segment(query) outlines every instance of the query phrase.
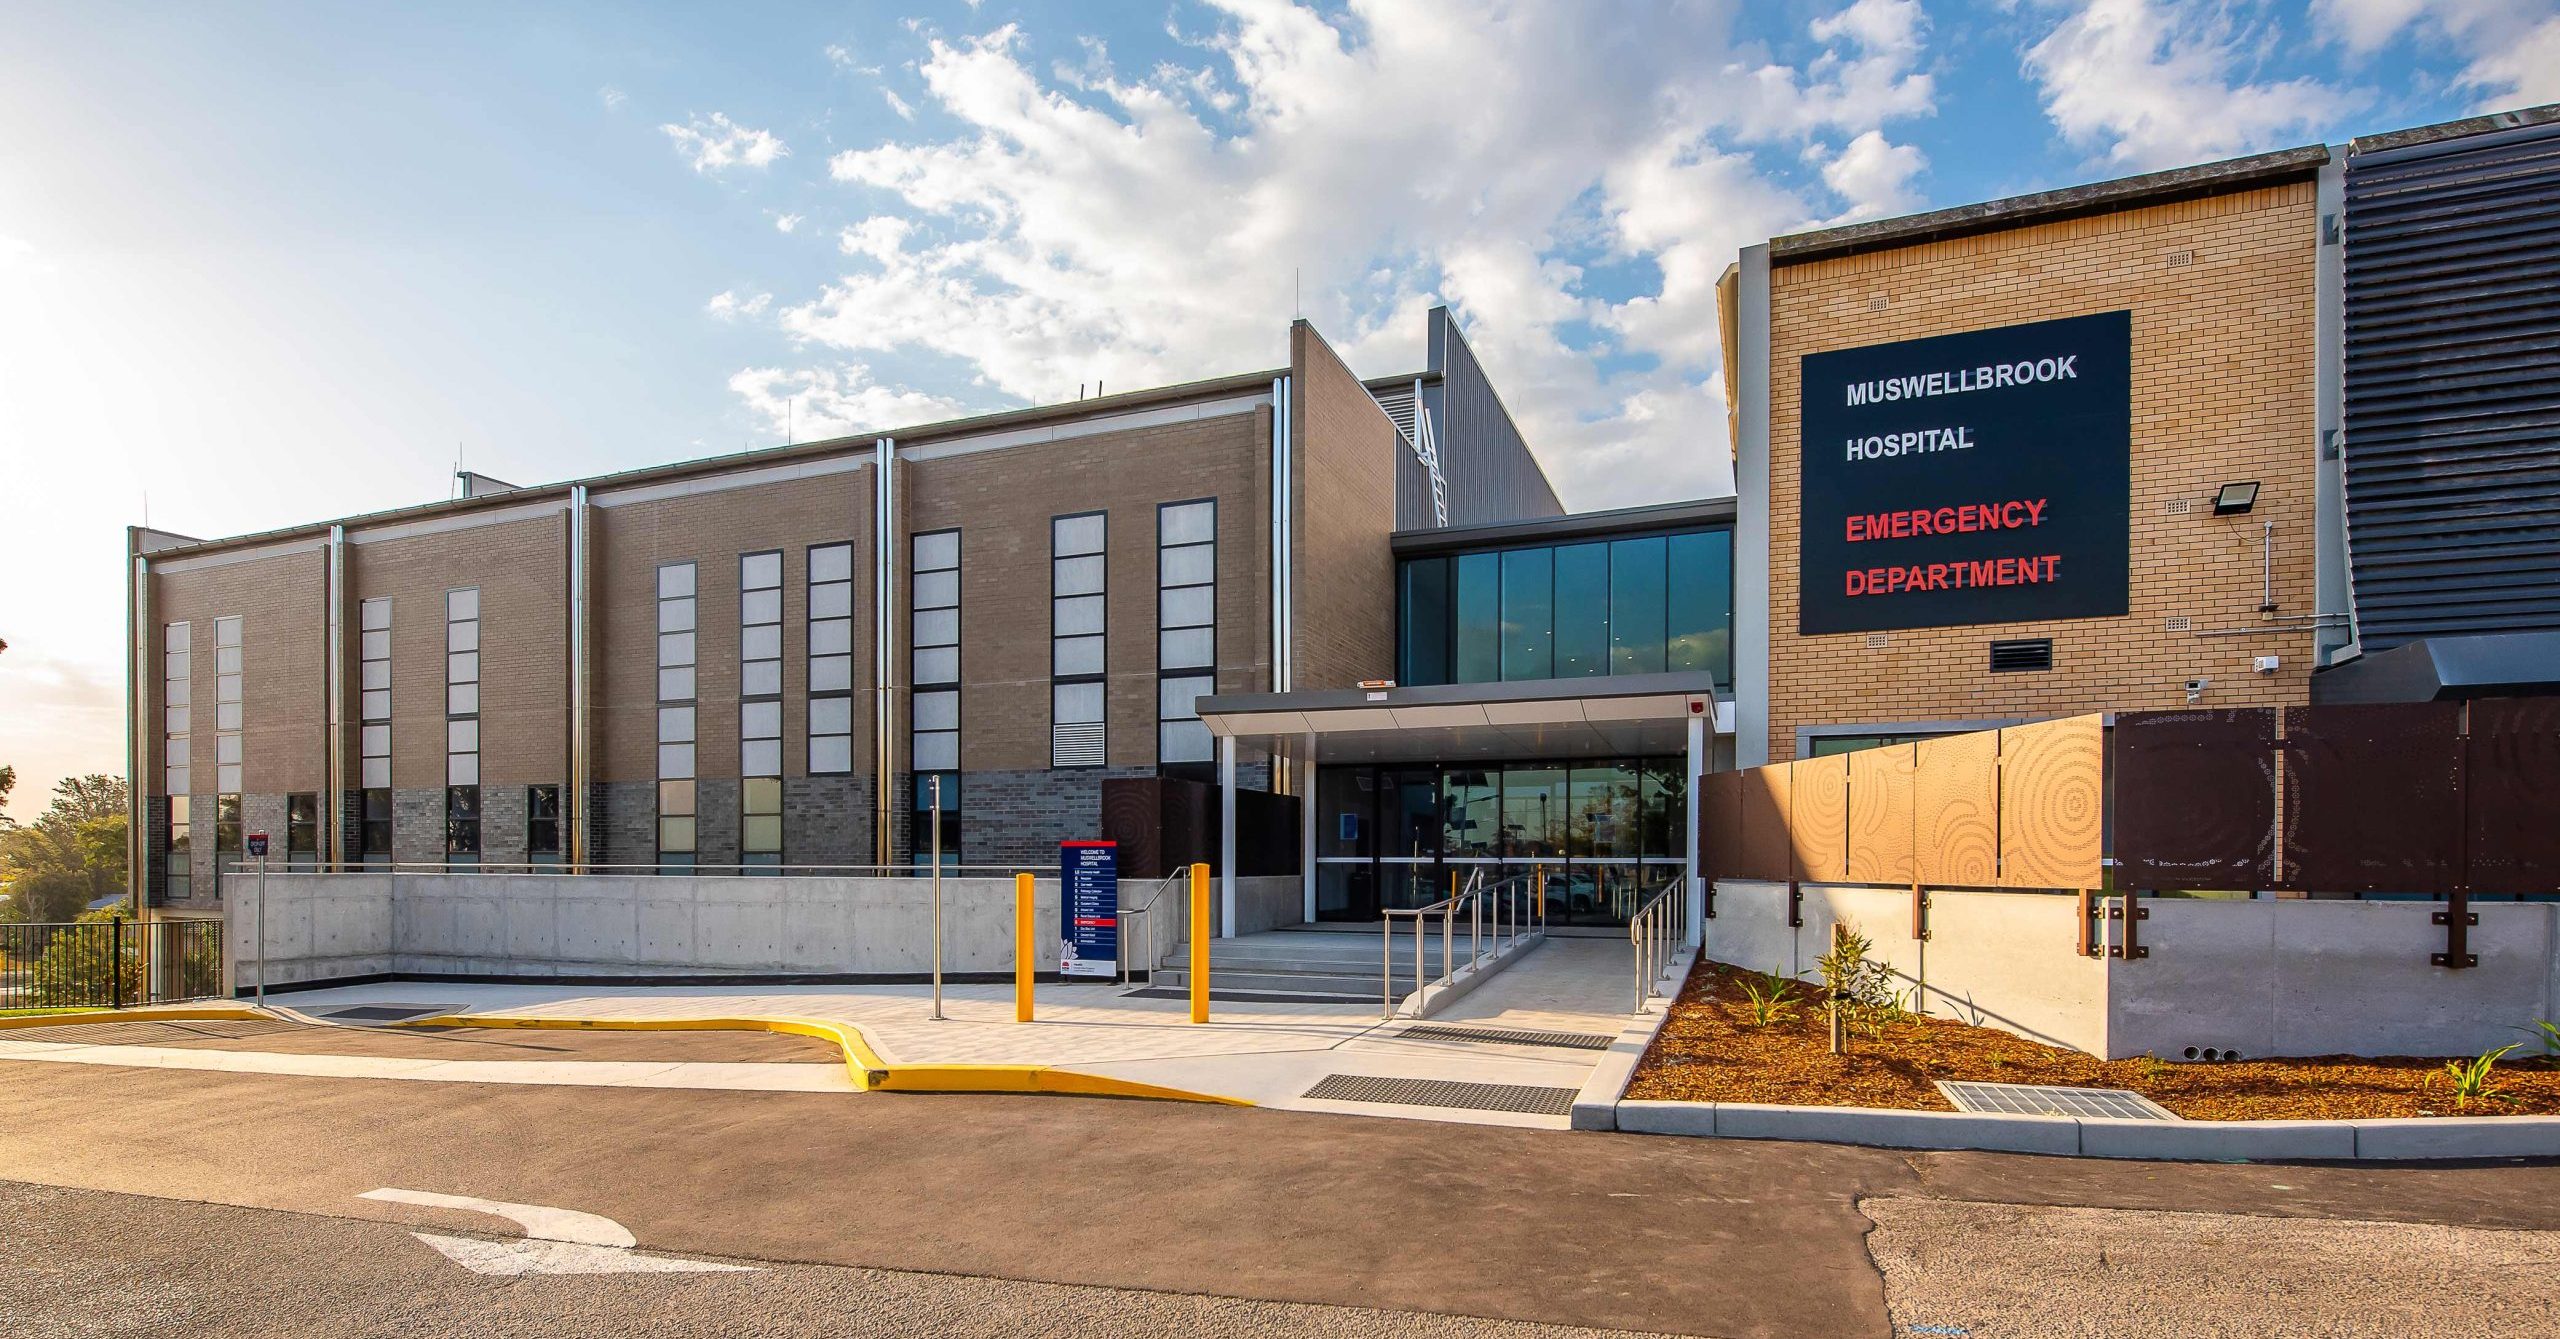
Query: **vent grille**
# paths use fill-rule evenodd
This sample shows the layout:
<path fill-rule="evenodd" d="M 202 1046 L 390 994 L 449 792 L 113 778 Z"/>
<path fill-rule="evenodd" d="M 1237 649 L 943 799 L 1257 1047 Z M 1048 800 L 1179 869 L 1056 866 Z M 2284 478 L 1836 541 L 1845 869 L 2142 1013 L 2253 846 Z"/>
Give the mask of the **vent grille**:
<path fill-rule="evenodd" d="M 2174 632 L 2185 632 L 2191 629 L 2190 617 L 2185 616 L 2171 616 L 2166 619 L 2165 626 L 2167 631 Z"/>
<path fill-rule="evenodd" d="M 1577 1090 L 1572 1088 L 1479 1083 L 1447 1080 L 1422 1080 L 1383 1076 L 1334 1074 L 1326 1076 L 1302 1095 L 1309 1099 L 1419 1106 L 1569 1117 Z"/>
<path fill-rule="evenodd" d="M 2166 513 L 2170 515 L 2189 515 L 2192 510 L 2192 500 L 2187 498 L 2177 498 L 2169 501 L 2166 505 Z"/>
<path fill-rule="evenodd" d="M 1443 1025 L 1419 1025 L 1406 1028 L 1392 1035 L 1394 1039 L 1490 1044 L 1505 1044 L 1606 1051 L 1615 1040 L 1609 1035 L 1551 1031 L 1454 1027 Z"/>
<path fill-rule="evenodd" d="M 1374 393 L 1374 398 L 1395 424 L 1410 445 L 1414 440 L 1416 403 L 1413 389 L 1409 385 L 1401 389 Z"/>
<path fill-rule="evenodd" d="M 1104 764 L 1104 726 L 1099 722 L 1053 724 L 1053 767 L 1098 767 Z"/>
<path fill-rule="evenodd" d="M 1990 645 L 1990 670 L 1994 673 L 2048 671 L 2053 668 L 2052 640 L 2046 638 L 1993 641 Z"/>
<path fill-rule="evenodd" d="M 1889 634 L 1882 632 L 1867 633 L 1865 644 L 1868 649 L 1886 649 L 1890 644 Z"/>
<path fill-rule="evenodd" d="M 2168 252 L 2165 257 L 2165 263 L 2167 267 L 2183 267 L 2193 264 L 2195 257 L 2194 251 L 2190 249 Z"/>

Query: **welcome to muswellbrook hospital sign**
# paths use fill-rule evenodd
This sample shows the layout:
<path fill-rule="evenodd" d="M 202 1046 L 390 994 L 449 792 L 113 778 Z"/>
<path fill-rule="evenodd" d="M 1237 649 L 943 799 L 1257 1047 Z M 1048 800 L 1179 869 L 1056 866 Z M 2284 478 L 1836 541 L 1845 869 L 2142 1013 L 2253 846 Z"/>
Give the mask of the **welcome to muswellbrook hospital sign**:
<path fill-rule="evenodd" d="M 1810 634 L 2121 615 L 2127 611 L 2130 444 L 2130 312 L 2120 311 L 1808 355 L 1802 359 L 1800 632 Z"/>

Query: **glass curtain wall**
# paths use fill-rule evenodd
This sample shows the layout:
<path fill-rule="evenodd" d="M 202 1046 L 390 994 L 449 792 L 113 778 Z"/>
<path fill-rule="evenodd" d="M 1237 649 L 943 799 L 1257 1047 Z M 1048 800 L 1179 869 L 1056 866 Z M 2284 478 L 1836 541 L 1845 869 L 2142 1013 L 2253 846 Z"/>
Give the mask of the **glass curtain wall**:
<path fill-rule="evenodd" d="M 1686 799 L 1682 759 L 1640 758 L 1618 760 L 1319 769 L 1317 789 L 1317 907 L 1319 919 L 1371 920 L 1384 908 L 1413 908 L 1435 903 L 1480 874 L 1489 886 L 1508 880 L 1526 894 L 1542 886 L 1550 925 L 1620 926 L 1645 899 L 1676 882 L 1687 852 Z"/>
<path fill-rule="evenodd" d="M 1712 673 L 1720 687 L 1731 681 L 1732 571 L 1730 530 L 1708 529 L 1547 546 L 1531 546 L 1407 559 L 1399 571 L 1398 682 L 1408 685 L 1546 680 L 1679 671 Z"/>

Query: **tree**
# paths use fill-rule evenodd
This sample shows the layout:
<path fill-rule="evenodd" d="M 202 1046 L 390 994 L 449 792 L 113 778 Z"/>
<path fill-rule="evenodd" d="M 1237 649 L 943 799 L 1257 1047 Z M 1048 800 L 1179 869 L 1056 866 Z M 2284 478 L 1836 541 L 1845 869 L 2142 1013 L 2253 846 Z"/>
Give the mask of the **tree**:
<path fill-rule="evenodd" d="M 14 820 L 10 819 L 4 811 L 10 794 L 14 787 L 16 780 L 14 766 L 0 766 L 0 831 L 5 831 L 15 826 Z"/>
<path fill-rule="evenodd" d="M 127 793 L 122 780 L 95 774 L 59 781 L 50 807 L 35 819 L 0 832 L 0 884 L 6 887 L 6 899 L 0 899 L 0 915 L 16 921 L 65 922 L 78 918 L 94 900 L 123 891 L 126 883 Z"/>

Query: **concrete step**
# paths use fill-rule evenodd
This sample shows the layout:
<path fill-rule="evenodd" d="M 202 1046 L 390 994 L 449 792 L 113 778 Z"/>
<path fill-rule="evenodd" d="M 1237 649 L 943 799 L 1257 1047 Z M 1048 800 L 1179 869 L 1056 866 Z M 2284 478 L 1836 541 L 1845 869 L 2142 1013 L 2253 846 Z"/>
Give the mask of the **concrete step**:
<path fill-rule="evenodd" d="M 1232 973 L 1211 971 L 1212 992 L 1242 992 L 1314 996 L 1376 1003 L 1382 996 L 1378 976 L 1357 977 L 1291 973 Z M 1187 972 L 1167 970 L 1148 981 L 1151 988 L 1187 990 L 1191 981 Z M 1398 982 L 1397 995 L 1409 993 L 1412 988 L 1409 977 Z"/>

